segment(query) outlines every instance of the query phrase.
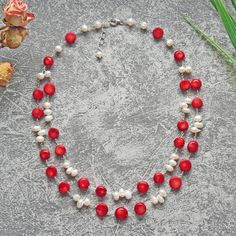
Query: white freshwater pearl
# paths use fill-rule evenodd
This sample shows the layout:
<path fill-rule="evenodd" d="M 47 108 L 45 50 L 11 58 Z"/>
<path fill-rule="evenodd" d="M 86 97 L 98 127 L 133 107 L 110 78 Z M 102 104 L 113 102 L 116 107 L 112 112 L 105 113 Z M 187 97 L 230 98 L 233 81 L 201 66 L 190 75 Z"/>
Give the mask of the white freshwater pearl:
<path fill-rule="evenodd" d="M 167 47 L 173 47 L 174 43 L 175 42 L 171 39 L 168 39 L 166 42 Z"/>
<path fill-rule="evenodd" d="M 193 73 L 192 72 L 192 67 L 191 66 L 187 66 L 185 69 L 185 72 L 189 74 Z"/>
<path fill-rule="evenodd" d="M 51 76 L 51 71 L 47 70 L 47 72 L 46 70 L 44 74 L 45 78 L 50 78 Z"/>
<path fill-rule="evenodd" d="M 74 168 L 70 167 L 66 169 L 66 174 L 70 175 L 72 173 L 73 169 Z"/>
<path fill-rule="evenodd" d="M 132 198 L 132 194 L 130 190 L 126 190 L 125 193 L 125 197 L 128 201 L 129 200 Z"/>
<path fill-rule="evenodd" d="M 182 102 L 181 104 L 180 102 L 180 107 L 181 109 L 186 108 L 188 108 L 188 104 L 186 102 Z"/>
<path fill-rule="evenodd" d="M 39 136 L 43 136 L 47 135 L 47 133 L 45 129 L 43 129 L 39 131 L 38 134 Z"/>
<path fill-rule="evenodd" d="M 61 53 L 62 51 L 62 47 L 59 45 L 58 44 L 55 48 L 55 52 L 57 53 Z"/>
<path fill-rule="evenodd" d="M 196 127 L 199 129 L 202 129 L 204 125 L 203 124 L 202 122 L 195 122 L 194 125 Z"/>
<path fill-rule="evenodd" d="M 43 106 L 45 109 L 49 109 L 51 106 L 52 105 L 48 102 L 45 102 L 43 105 Z"/>
<path fill-rule="evenodd" d="M 201 130 L 196 127 L 191 127 L 190 131 L 193 133 L 199 133 Z"/>
<path fill-rule="evenodd" d="M 121 197 L 125 197 L 125 193 L 124 189 L 121 188 L 119 191 L 119 196 Z"/>
<path fill-rule="evenodd" d="M 182 74 L 185 72 L 185 67 L 181 66 L 180 68 L 179 66 L 179 73 Z"/>
<path fill-rule="evenodd" d="M 94 25 L 95 29 L 99 29 L 102 28 L 102 23 L 100 21 L 96 21 Z"/>
<path fill-rule="evenodd" d="M 36 126 L 32 127 L 32 130 L 33 132 L 37 132 L 41 130 L 41 127 L 39 126 Z"/>
<path fill-rule="evenodd" d="M 127 21 L 127 25 L 130 27 L 134 26 L 135 24 L 135 20 L 133 18 L 129 18 Z"/>
<path fill-rule="evenodd" d="M 83 204 L 83 200 L 80 199 L 77 203 L 77 206 L 79 209 L 82 208 L 84 203 Z"/>
<path fill-rule="evenodd" d="M 120 196 L 119 193 L 120 192 L 114 192 L 113 195 L 113 199 L 116 201 L 118 201 Z"/>
<path fill-rule="evenodd" d="M 87 198 L 86 198 L 83 203 L 85 205 L 83 206 L 89 207 L 91 204 L 90 200 Z"/>
<path fill-rule="evenodd" d="M 70 164 L 70 162 L 69 161 L 65 161 L 63 164 L 63 166 L 65 169 L 69 168 Z"/>
<path fill-rule="evenodd" d="M 50 109 L 45 109 L 44 112 L 45 115 L 51 115 L 52 114 L 52 110 Z"/>
<path fill-rule="evenodd" d="M 179 155 L 175 154 L 174 152 L 172 155 L 171 153 L 170 159 L 175 160 L 179 160 Z"/>
<path fill-rule="evenodd" d="M 157 195 L 158 202 L 163 203 L 164 203 L 165 200 L 164 199 L 161 195 Z"/>
<path fill-rule="evenodd" d="M 45 121 L 48 122 L 52 121 L 53 120 L 53 116 L 52 115 L 49 115 L 45 116 Z"/>
<path fill-rule="evenodd" d="M 140 27 L 142 30 L 146 30 L 147 28 L 147 23 L 145 22 L 141 22 Z"/>
<path fill-rule="evenodd" d="M 82 25 L 80 29 L 83 33 L 88 32 L 88 26 L 86 25 Z"/>
<path fill-rule="evenodd" d="M 167 195 L 166 191 L 163 189 L 162 188 L 159 192 L 159 195 L 162 197 L 166 197 Z"/>
<path fill-rule="evenodd" d="M 98 59 L 102 59 L 103 57 L 103 53 L 100 51 L 99 50 L 96 54 L 96 56 Z"/>
<path fill-rule="evenodd" d="M 173 172 L 174 168 L 170 165 L 166 165 L 166 168 L 168 172 Z"/>
<path fill-rule="evenodd" d="M 152 204 L 156 205 L 157 203 L 158 205 L 158 201 L 157 197 L 152 196 L 151 199 Z"/>
<path fill-rule="evenodd" d="M 78 170 L 77 169 L 73 169 L 71 173 L 71 177 L 72 176 L 74 177 L 78 175 Z"/>
<path fill-rule="evenodd" d="M 192 100 L 191 98 L 186 98 L 185 101 L 187 104 L 191 104 Z"/>
<path fill-rule="evenodd" d="M 45 141 L 43 140 L 45 140 L 43 136 L 37 136 L 36 138 L 36 142 L 41 143 Z"/>
<path fill-rule="evenodd" d="M 169 160 L 169 165 L 173 167 L 177 165 L 177 162 L 174 160 Z"/>
<path fill-rule="evenodd" d="M 197 115 L 194 117 L 194 121 L 198 122 L 202 121 L 202 116 L 201 115 Z"/>
<path fill-rule="evenodd" d="M 190 109 L 188 108 L 182 108 L 182 112 L 186 114 L 189 114 L 190 113 Z"/>
<path fill-rule="evenodd" d="M 77 202 L 80 200 L 80 195 L 79 194 L 75 194 L 74 196 L 73 194 L 73 200 Z"/>
<path fill-rule="evenodd" d="M 39 80 L 43 80 L 44 78 L 44 73 L 38 73 L 37 77 Z"/>

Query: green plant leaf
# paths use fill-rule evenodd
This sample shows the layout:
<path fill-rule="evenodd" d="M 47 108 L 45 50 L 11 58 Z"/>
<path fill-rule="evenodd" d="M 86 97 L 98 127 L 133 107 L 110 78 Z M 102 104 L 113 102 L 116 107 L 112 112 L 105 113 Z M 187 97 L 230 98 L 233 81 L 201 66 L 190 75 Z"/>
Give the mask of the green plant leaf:
<path fill-rule="evenodd" d="M 184 16 L 184 20 L 203 38 L 214 48 L 226 58 L 232 63 L 236 66 L 236 59 L 235 59 L 226 51 L 219 45 L 208 35 L 203 31 L 189 18 Z"/>
<path fill-rule="evenodd" d="M 236 1 L 235 0 L 231 0 L 233 6 L 236 11 Z"/>
<path fill-rule="evenodd" d="M 233 45 L 236 50 L 236 23 L 235 21 L 224 4 L 222 0 L 209 0 L 216 9 L 223 23 L 226 30 Z"/>

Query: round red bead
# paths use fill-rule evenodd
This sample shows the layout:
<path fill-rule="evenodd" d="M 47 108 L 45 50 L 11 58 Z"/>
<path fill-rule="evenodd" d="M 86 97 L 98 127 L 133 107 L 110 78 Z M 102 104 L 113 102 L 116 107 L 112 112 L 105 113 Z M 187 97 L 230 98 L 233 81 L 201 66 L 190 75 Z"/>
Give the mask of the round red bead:
<path fill-rule="evenodd" d="M 44 110 L 39 107 L 37 107 L 32 110 L 32 115 L 35 119 L 39 119 L 43 117 L 44 115 Z"/>
<path fill-rule="evenodd" d="M 96 189 L 96 195 L 100 197 L 104 197 L 107 193 L 107 190 L 104 186 L 100 185 L 102 186 L 98 186 Z"/>
<path fill-rule="evenodd" d="M 201 80 L 196 78 L 193 78 L 191 82 L 191 86 L 193 90 L 199 90 L 201 88 L 202 84 Z"/>
<path fill-rule="evenodd" d="M 55 154 L 58 156 L 63 156 L 66 152 L 66 147 L 63 145 L 57 145 L 55 148 Z"/>
<path fill-rule="evenodd" d="M 116 209 L 115 212 L 115 217 L 119 220 L 124 220 L 128 217 L 128 213 L 127 209 L 123 207 L 120 207 Z"/>
<path fill-rule="evenodd" d="M 141 181 L 137 183 L 137 189 L 139 193 L 146 193 L 147 192 L 149 188 L 149 184 L 145 181 Z"/>
<path fill-rule="evenodd" d="M 182 184 L 182 181 L 180 177 L 176 176 L 172 176 L 169 181 L 169 184 L 172 189 L 176 190 L 180 188 Z"/>
<path fill-rule="evenodd" d="M 154 174 L 153 179 L 154 183 L 158 184 L 162 184 L 164 182 L 165 178 L 163 173 L 159 172 L 158 172 Z"/>
<path fill-rule="evenodd" d="M 185 79 L 183 79 L 182 81 L 181 79 L 179 86 L 182 91 L 188 91 L 186 90 L 190 89 L 191 85 L 191 82 L 189 80 Z"/>
<path fill-rule="evenodd" d="M 147 209 L 145 204 L 143 202 L 139 202 L 135 204 L 134 209 L 135 213 L 138 215 L 144 215 L 146 213 L 146 209 Z"/>
<path fill-rule="evenodd" d="M 189 142 L 187 146 L 187 148 L 190 153 L 194 153 L 198 151 L 199 144 L 198 143 L 196 140 L 193 140 Z"/>
<path fill-rule="evenodd" d="M 174 57 L 175 61 L 179 62 L 185 59 L 185 53 L 183 51 L 179 50 L 178 50 L 174 52 Z"/>
<path fill-rule="evenodd" d="M 158 27 L 157 27 L 153 29 L 152 34 L 154 39 L 161 39 L 162 38 L 164 34 L 164 30 L 162 28 Z"/>
<path fill-rule="evenodd" d="M 179 167 L 181 171 L 185 172 L 189 172 L 191 169 L 192 165 L 190 161 L 191 160 L 185 159 L 183 161 L 182 159 L 179 163 Z"/>
<path fill-rule="evenodd" d="M 58 189 L 60 193 L 66 193 L 69 191 L 70 191 L 70 184 L 67 182 L 61 182 L 60 184 L 59 182 Z"/>
<path fill-rule="evenodd" d="M 203 105 L 203 103 L 201 99 L 197 97 L 195 97 L 192 101 L 192 106 L 195 108 L 201 108 Z"/>
<path fill-rule="evenodd" d="M 44 96 L 43 90 L 39 89 L 41 88 L 36 88 L 33 92 L 33 98 L 37 101 L 41 100 Z"/>
<path fill-rule="evenodd" d="M 59 137 L 59 130 L 56 128 L 50 128 L 48 131 L 48 135 L 51 139 L 55 139 Z"/>
<path fill-rule="evenodd" d="M 75 42 L 76 38 L 76 34 L 73 32 L 69 32 L 65 35 L 65 39 L 68 44 L 73 44 Z"/>
<path fill-rule="evenodd" d="M 49 82 L 45 83 L 44 87 L 44 91 L 47 95 L 52 96 L 55 92 L 56 89 L 54 84 L 52 82 Z"/>
<path fill-rule="evenodd" d="M 180 120 L 179 122 L 178 120 L 177 126 L 180 131 L 184 131 L 188 130 L 188 128 L 189 126 L 187 121 L 185 120 Z"/>
<path fill-rule="evenodd" d="M 43 160 L 48 160 L 50 157 L 50 151 L 47 149 L 41 149 L 39 153 L 39 155 L 42 161 Z"/>
<path fill-rule="evenodd" d="M 52 56 L 45 56 L 43 62 L 45 66 L 49 68 L 54 64 L 54 60 Z"/>
<path fill-rule="evenodd" d="M 103 217 L 107 215 L 108 211 L 108 206 L 104 203 L 99 203 L 96 207 L 96 213 L 99 217 Z"/>
<path fill-rule="evenodd" d="M 174 143 L 175 147 L 180 149 L 184 147 L 185 141 L 183 137 L 177 137 L 176 139 L 175 137 Z"/>
<path fill-rule="evenodd" d="M 49 178 L 54 178 L 57 174 L 57 168 L 54 166 L 48 166 L 46 170 L 46 176 Z"/>
<path fill-rule="evenodd" d="M 82 190 L 87 190 L 90 184 L 89 180 L 86 178 L 81 178 L 77 181 L 79 182 L 77 183 L 79 188 Z"/>

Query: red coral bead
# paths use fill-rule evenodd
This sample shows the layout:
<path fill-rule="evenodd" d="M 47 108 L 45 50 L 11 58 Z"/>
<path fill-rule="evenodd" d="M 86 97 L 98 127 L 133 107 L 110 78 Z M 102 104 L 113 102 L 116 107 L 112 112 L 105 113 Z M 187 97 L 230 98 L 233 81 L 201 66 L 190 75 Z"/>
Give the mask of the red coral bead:
<path fill-rule="evenodd" d="M 102 217 L 106 216 L 108 212 L 108 206 L 104 203 L 99 203 L 96 207 L 96 212 L 97 216 Z"/>
<path fill-rule="evenodd" d="M 201 108 L 203 105 L 203 103 L 201 99 L 197 97 L 195 97 L 192 101 L 192 106 L 195 108 Z"/>
<path fill-rule="evenodd" d="M 80 178 L 77 183 L 79 188 L 82 190 L 87 190 L 90 184 L 89 180 L 86 178 Z"/>
<path fill-rule="evenodd" d="M 182 81 L 181 79 L 179 86 L 182 91 L 186 91 L 190 89 L 191 85 L 191 82 L 189 80 L 185 79 L 183 79 Z"/>
<path fill-rule="evenodd" d="M 43 90 L 39 89 L 41 88 L 36 88 L 33 92 L 33 97 L 36 101 L 40 101 L 44 96 Z"/>
<path fill-rule="evenodd" d="M 199 90 L 201 88 L 202 84 L 201 80 L 196 78 L 193 78 L 191 82 L 191 86 L 193 90 Z"/>
<path fill-rule="evenodd" d="M 162 184 L 164 182 L 165 178 L 163 173 L 159 172 L 158 172 L 154 174 L 153 179 L 154 183 L 158 184 Z"/>
<path fill-rule="evenodd" d="M 161 39 L 162 38 L 164 34 L 164 30 L 162 28 L 158 27 L 157 27 L 153 29 L 152 34 L 154 39 Z"/>
<path fill-rule="evenodd" d="M 59 133 L 60 134 L 58 129 L 56 128 L 50 128 L 48 131 L 48 135 L 51 139 L 55 139 L 59 137 Z"/>
<path fill-rule="evenodd" d="M 180 177 L 176 176 L 172 176 L 169 181 L 169 184 L 172 189 L 176 190 L 180 188 L 182 184 L 182 181 Z"/>
<path fill-rule="evenodd" d="M 49 82 L 45 83 L 44 87 L 44 91 L 47 95 L 52 96 L 55 92 L 56 88 L 54 84 L 52 82 Z"/>
<path fill-rule="evenodd" d="M 60 184 L 59 182 L 58 189 L 60 193 L 66 193 L 69 191 L 70 191 L 70 184 L 67 182 L 61 182 Z"/>
<path fill-rule="evenodd" d="M 177 137 L 176 139 L 175 137 L 174 144 L 175 147 L 180 149 L 184 147 L 185 141 L 186 140 L 182 137 Z"/>
<path fill-rule="evenodd" d="M 135 213 L 138 215 L 144 215 L 146 213 L 146 209 L 147 209 L 145 204 L 143 202 L 139 202 L 135 204 L 134 209 Z"/>
<path fill-rule="evenodd" d="M 146 193 L 147 192 L 149 188 L 149 184 L 145 181 L 141 181 L 137 183 L 137 189 L 139 193 Z"/>
<path fill-rule="evenodd" d="M 179 163 L 179 167 L 181 171 L 185 172 L 189 172 L 191 169 L 192 165 L 190 161 L 191 160 L 185 159 L 183 161 L 182 159 Z"/>
<path fill-rule="evenodd" d="M 180 131 L 187 131 L 189 127 L 189 125 L 187 121 L 185 120 L 180 120 L 179 122 L 178 120 L 177 126 Z"/>
<path fill-rule="evenodd" d="M 76 34 L 73 32 L 69 32 L 65 35 L 65 39 L 68 44 L 73 44 L 75 42 L 76 38 Z"/>
<path fill-rule="evenodd" d="M 116 209 L 115 212 L 115 217 L 119 220 L 124 220 L 128 217 L 128 213 L 127 209 L 123 207 L 120 207 Z"/>
<path fill-rule="evenodd" d="M 187 146 L 188 151 L 191 153 L 196 153 L 198 150 L 199 145 L 197 141 L 195 140 L 193 140 L 189 142 Z"/>
<path fill-rule="evenodd" d="M 52 67 L 53 63 L 54 65 L 54 60 L 52 56 L 45 56 L 43 62 L 45 66 L 49 68 Z"/>
<path fill-rule="evenodd" d="M 57 168 L 54 166 L 48 166 L 46 170 L 46 176 L 49 178 L 54 178 L 57 174 Z"/>
<path fill-rule="evenodd" d="M 96 195 L 100 197 L 104 197 L 107 193 L 107 190 L 104 186 L 100 185 L 102 186 L 98 186 L 95 191 L 96 191 Z"/>
<path fill-rule="evenodd" d="M 39 153 L 39 155 L 42 161 L 43 160 L 48 160 L 50 157 L 50 151 L 47 149 L 41 149 Z"/>
<path fill-rule="evenodd" d="M 55 148 L 55 154 L 58 156 L 63 156 L 66 152 L 66 147 L 63 145 L 57 145 Z"/>
<path fill-rule="evenodd" d="M 32 111 L 32 115 L 35 119 L 39 119 L 43 117 L 44 115 L 44 110 L 42 108 L 38 107 L 34 108 Z"/>
<path fill-rule="evenodd" d="M 174 57 L 175 61 L 179 62 L 185 59 L 185 53 L 183 51 L 179 50 L 178 50 L 174 52 Z"/>

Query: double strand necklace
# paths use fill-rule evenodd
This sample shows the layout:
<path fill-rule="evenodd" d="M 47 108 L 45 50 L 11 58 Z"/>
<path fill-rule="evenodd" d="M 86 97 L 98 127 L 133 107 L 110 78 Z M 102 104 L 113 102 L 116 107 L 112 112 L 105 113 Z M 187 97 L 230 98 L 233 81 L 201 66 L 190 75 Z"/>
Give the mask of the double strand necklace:
<path fill-rule="evenodd" d="M 161 187 L 168 177 L 166 174 L 171 173 L 169 180 L 169 192 L 181 189 L 183 175 L 191 170 L 192 165 L 190 159 L 198 150 L 199 146 L 197 138 L 203 127 L 202 117 L 199 114 L 199 110 L 203 105 L 202 99 L 198 97 L 198 93 L 202 85 L 202 81 L 199 78 L 192 76 L 192 69 L 189 65 L 184 66 L 185 53 L 180 50 L 174 50 L 173 58 L 179 66 L 178 71 L 180 78 L 179 89 L 182 90 L 185 97 L 180 105 L 180 113 L 182 117 L 177 123 L 178 136 L 173 140 L 174 152 L 170 154 L 164 170 L 155 172 L 153 176 L 153 183 L 158 186 L 158 192 L 153 196 L 147 195 L 150 189 L 150 184 L 144 180 L 140 180 L 136 185 L 134 190 L 122 188 L 116 191 L 110 191 L 104 184 L 99 185 L 92 183 L 90 179 L 83 176 L 79 176 L 79 171 L 71 165 L 66 154 L 68 152 L 64 144 L 58 144 L 60 133 L 59 129 L 54 127 L 52 123 L 53 119 L 52 105 L 50 99 L 56 91 L 56 87 L 52 79 L 52 75 L 50 69 L 54 64 L 54 62 L 63 50 L 62 46 L 56 45 L 54 56 L 45 56 L 43 60 L 43 67 L 42 72 L 38 73 L 36 80 L 36 87 L 33 92 L 33 97 L 36 103 L 32 111 L 32 116 L 36 122 L 31 130 L 35 133 L 36 139 L 39 149 L 39 157 L 46 165 L 46 176 L 51 179 L 55 179 L 58 186 L 58 190 L 61 195 L 67 195 L 72 198 L 78 208 L 91 207 L 95 209 L 97 216 L 102 217 L 109 216 L 112 210 L 116 219 L 121 220 L 125 220 L 132 212 L 136 215 L 143 216 L 152 205 L 162 204 L 166 201 L 167 191 Z M 105 41 L 106 29 L 112 27 L 123 26 L 136 29 L 148 33 L 157 41 L 165 42 L 165 46 L 171 50 L 175 47 L 173 39 L 164 39 L 164 30 L 160 27 L 155 27 L 150 30 L 146 22 L 137 23 L 131 18 L 125 21 L 115 19 L 105 22 L 96 21 L 93 26 L 82 25 L 78 33 L 68 32 L 65 36 L 65 42 L 64 46 L 68 46 L 72 45 L 76 42 L 76 38 L 82 34 L 88 34 L 88 32 L 101 32 L 98 50 L 96 54 L 97 60 L 102 60 L 103 56 L 101 48 Z M 132 202 L 132 198 L 134 193 L 141 196 L 146 195 L 149 200 L 137 202 L 133 204 L 133 210 L 128 210 L 121 200 L 125 199 L 127 203 Z M 58 167 L 53 161 L 52 154 L 63 159 L 62 168 L 69 180 L 63 182 L 62 177 L 58 176 Z M 89 188 L 91 191 L 84 198 L 77 193 L 72 193 L 70 185 L 76 182 L 80 192 L 86 192 Z M 115 209 L 111 209 L 104 201 L 110 197 L 121 204 Z M 98 203 L 92 203 L 89 194 L 97 195 Z M 195 97 L 190 98 L 186 96 L 188 90 L 194 90 Z M 189 130 L 192 135 L 191 141 L 186 142 L 186 134 Z M 183 157 L 179 150 L 186 149 L 187 154 Z M 172 174 L 178 167 L 181 173 L 177 175 Z M 191 126 L 189 123 L 191 118 Z"/>

